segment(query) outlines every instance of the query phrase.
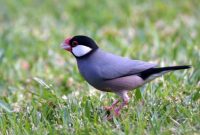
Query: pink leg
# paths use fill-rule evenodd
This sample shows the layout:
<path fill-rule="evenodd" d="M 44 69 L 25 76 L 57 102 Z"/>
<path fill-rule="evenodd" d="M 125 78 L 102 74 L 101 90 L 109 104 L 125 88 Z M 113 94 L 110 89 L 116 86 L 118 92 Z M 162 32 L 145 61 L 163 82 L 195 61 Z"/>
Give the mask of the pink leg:
<path fill-rule="evenodd" d="M 124 100 L 120 106 L 114 110 L 115 116 L 119 116 L 120 114 L 120 110 L 129 103 L 128 102 L 127 100 Z"/>
<path fill-rule="evenodd" d="M 129 100 L 129 98 L 127 94 L 128 91 L 120 91 L 122 92 L 117 93 L 123 100 L 122 104 L 118 105 L 120 106 L 118 107 L 114 110 L 114 114 L 115 116 L 119 116 L 120 115 L 120 111 L 124 106 L 128 104 Z M 113 115 L 108 115 L 110 116 L 106 116 L 108 117 L 105 119 L 110 120 L 113 118 Z M 116 104 L 115 105 L 120 101 L 118 100 Z"/>
<path fill-rule="evenodd" d="M 104 109 L 109 111 L 110 110 L 114 109 L 114 107 L 118 104 L 119 100 L 118 99 L 114 101 L 111 106 L 105 106 Z"/>
<path fill-rule="evenodd" d="M 120 106 L 114 110 L 115 116 L 119 116 L 120 115 L 120 111 L 123 107 L 127 105 L 129 101 L 129 97 L 127 93 L 127 91 L 123 91 L 120 93 L 118 94 L 122 97 L 123 101 L 121 105 L 120 103 Z"/>

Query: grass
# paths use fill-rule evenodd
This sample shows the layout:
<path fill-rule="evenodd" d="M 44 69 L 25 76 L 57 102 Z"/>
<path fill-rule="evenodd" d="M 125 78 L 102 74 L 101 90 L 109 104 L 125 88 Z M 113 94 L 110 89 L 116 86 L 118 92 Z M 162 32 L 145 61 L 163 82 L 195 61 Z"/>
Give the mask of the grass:
<path fill-rule="evenodd" d="M 104 0 L 97 2 L 91 0 L 79 1 L 37 1 L 32 2 L 24 0 L 19 1 L 13 0 L 9 0 L 5 1 L 1 0 L 0 5 L 0 95 L 0 134 L 113 134 L 200 134 L 200 37 L 200 6 L 198 0 L 183 1 L 179 0 L 164 0 L 146 1 L 142 0 L 108 1 Z M 162 66 L 192 64 L 192 69 L 185 71 L 177 71 L 155 80 L 144 87 L 131 92 L 131 100 L 128 108 L 123 109 L 121 116 L 111 121 L 105 121 L 104 116 L 108 113 L 103 110 L 102 106 L 111 104 L 114 99 L 117 98 L 114 94 L 108 93 L 108 94 L 97 91 L 87 84 L 80 75 L 76 66 L 76 62 L 73 56 L 61 49 L 59 45 L 66 37 L 78 34 L 83 34 L 93 37 L 103 49 L 116 54 L 131 58 L 157 62 Z"/>

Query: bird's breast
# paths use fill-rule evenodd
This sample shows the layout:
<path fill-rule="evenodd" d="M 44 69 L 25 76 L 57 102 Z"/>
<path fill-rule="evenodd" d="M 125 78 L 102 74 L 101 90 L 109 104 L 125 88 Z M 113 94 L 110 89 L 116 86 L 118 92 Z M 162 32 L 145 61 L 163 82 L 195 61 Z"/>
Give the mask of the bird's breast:
<path fill-rule="evenodd" d="M 99 87 L 102 83 L 102 81 L 98 74 L 97 70 L 95 66 L 96 65 L 94 65 L 88 61 L 78 61 L 78 68 L 80 73 L 88 83 L 95 87 L 95 88 L 100 89 Z"/>

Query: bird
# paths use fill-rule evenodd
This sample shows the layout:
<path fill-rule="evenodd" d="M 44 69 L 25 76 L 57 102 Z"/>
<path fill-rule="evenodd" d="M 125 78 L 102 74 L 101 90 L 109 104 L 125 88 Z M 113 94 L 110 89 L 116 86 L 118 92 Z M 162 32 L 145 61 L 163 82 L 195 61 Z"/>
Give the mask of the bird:
<path fill-rule="evenodd" d="M 165 67 L 160 67 L 155 63 L 147 62 L 139 60 L 134 60 L 129 58 L 116 55 L 105 51 L 99 48 L 96 42 L 91 38 L 87 36 L 83 35 L 78 35 L 71 37 L 67 38 L 61 43 L 61 47 L 65 50 L 69 51 L 75 58 L 77 62 L 78 68 L 80 73 L 87 82 L 92 86 L 98 90 L 106 92 L 112 92 L 118 95 L 120 98 L 114 101 L 111 106 L 105 106 L 104 108 L 107 110 L 114 110 L 114 116 L 120 116 L 120 111 L 124 106 L 128 105 L 129 99 L 128 92 L 140 87 L 156 78 L 161 76 L 169 72 L 177 70 L 186 69 L 190 68 L 190 65 L 173 66 Z M 121 97 L 122 101 L 120 105 L 118 105 Z"/>

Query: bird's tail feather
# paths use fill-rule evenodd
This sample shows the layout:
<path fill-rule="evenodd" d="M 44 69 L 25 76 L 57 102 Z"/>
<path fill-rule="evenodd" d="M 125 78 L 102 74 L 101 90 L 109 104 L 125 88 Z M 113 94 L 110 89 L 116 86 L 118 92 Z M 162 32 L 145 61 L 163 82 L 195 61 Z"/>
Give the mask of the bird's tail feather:
<path fill-rule="evenodd" d="M 184 65 L 182 66 L 174 66 L 166 67 L 152 68 L 144 71 L 139 74 L 140 77 L 144 80 L 149 79 L 147 80 L 151 80 L 164 74 L 170 71 L 185 69 L 191 68 L 191 66 L 189 65 Z"/>
<path fill-rule="evenodd" d="M 189 65 L 184 65 L 182 66 L 173 66 L 167 67 L 155 68 L 153 68 L 158 70 L 156 71 L 161 71 L 174 70 L 178 70 L 191 68 L 191 66 Z"/>

